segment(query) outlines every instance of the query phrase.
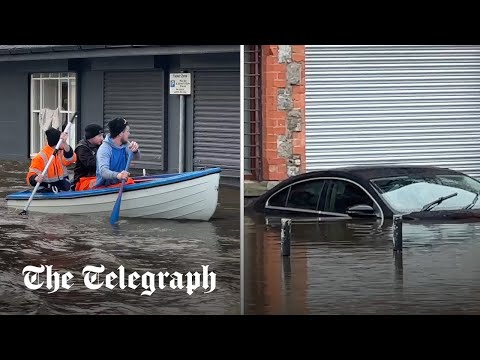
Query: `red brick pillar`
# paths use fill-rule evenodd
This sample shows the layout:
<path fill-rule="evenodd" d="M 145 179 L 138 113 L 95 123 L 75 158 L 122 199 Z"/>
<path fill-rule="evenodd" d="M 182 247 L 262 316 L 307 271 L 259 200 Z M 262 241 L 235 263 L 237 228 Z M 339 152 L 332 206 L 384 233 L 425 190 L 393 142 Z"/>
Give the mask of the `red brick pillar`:
<path fill-rule="evenodd" d="M 305 71 L 304 66 L 305 54 L 304 45 L 262 45 L 262 79 L 263 127 L 262 131 L 263 137 L 263 180 L 280 181 L 305 170 L 305 128 L 304 124 L 305 102 Z"/>

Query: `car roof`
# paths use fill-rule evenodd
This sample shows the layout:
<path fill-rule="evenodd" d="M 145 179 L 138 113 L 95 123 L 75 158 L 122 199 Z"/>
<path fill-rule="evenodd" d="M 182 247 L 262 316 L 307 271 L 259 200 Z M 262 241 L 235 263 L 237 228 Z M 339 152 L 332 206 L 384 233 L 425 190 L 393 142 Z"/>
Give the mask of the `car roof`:
<path fill-rule="evenodd" d="M 309 177 L 320 176 L 328 174 L 329 175 L 333 173 L 349 175 L 348 174 L 368 180 L 370 179 L 406 175 L 425 174 L 429 174 L 433 175 L 438 174 L 444 174 L 458 175 L 463 173 L 451 169 L 433 166 L 409 165 L 378 165 L 374 166 L 354 166 L 340 167 L 316 171 L 312 171 L 305 174 Z"/>

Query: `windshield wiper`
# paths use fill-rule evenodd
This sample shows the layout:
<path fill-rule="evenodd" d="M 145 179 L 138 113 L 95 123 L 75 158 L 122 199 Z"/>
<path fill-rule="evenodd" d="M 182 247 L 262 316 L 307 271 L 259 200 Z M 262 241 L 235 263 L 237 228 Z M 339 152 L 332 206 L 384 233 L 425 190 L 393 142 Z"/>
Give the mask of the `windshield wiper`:
<path fill-rule="evenodd" d="M 422 211 L 428 211 L 432 209 L 434 207 L 440 204 L 444 201 L 448 199 L 458 195 L 458 193 L 454 193 L 444 197 L 441 197 L 430 203 L 425 205 L 421 210 Z"/>
<path fill-rule="evenodd" d="M 463 209 L 469 209 L 473 208 L 473 207 L 476 203 L 478 199 L 479 195 L 479 193 L 477 193 L 475 197 L 470 204 L 464 207 Z"/>

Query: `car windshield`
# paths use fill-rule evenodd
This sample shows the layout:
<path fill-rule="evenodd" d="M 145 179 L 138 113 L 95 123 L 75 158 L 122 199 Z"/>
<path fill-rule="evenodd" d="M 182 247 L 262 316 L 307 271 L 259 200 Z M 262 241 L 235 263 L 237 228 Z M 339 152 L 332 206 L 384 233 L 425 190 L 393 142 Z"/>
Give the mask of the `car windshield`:
<path fill-rule="evenodd" d="M 436 200 L 456 193 L 457 195 L 449 198 L 432 208 L 432 210 L 453 210 L 465 208 L 475 200 L 476 195 L 480 193 L 480 182 L 464 175 L 443 175 L 436 174 L 432 175 L 417 175 L 403 176 L 373 179 L 371 181 L 387 204 L 395 211 L 399 213 L 405 213 L 421 211 L 424 206 Z M 480 200 L 471 208 L 476 209 L 480 208 Z"/>

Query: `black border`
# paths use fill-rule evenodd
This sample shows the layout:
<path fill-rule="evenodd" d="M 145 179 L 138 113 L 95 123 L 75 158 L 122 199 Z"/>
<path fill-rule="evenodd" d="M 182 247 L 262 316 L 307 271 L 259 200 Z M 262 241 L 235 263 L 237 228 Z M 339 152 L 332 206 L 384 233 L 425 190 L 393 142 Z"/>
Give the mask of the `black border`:
<path fill-rule="evenodd" d="M 196 3 L 165 3 L 140 6 L 136 9 L 127 3 L 103 9 L 100 4 L 95 7 L 61 4 L 61 18 L 68 22 L 44 21 L 38 26 L 39 10 L 27 12 L 23 8 L 16 12 L 13 6 L 6 10 L 0 26 L 2 43 L 21 44 L 70 44 L 74 43 L 91 44 L 103 43 L 112 44 L 136 43 L 165 45 L 170 44 L 275 44 L 279 43 L 296 44 L 349 44 L 370 45 L 401 44 L 405 45 L 420 44 L 461 44 L 465 45 L 480 44 L 477 22 L 476 11 L 465 7 L 458 9 L 439 5 L 422 8 L 419 4 L 410 8 L 401 2 L 389 8 L 384 5 L 369 6 L 363 3 L 361 8 L 343 3 L 336 9 L 323 3 L 313 6 L 302 3 L 268 3 L 264 5 L 243 3 Z"/>

